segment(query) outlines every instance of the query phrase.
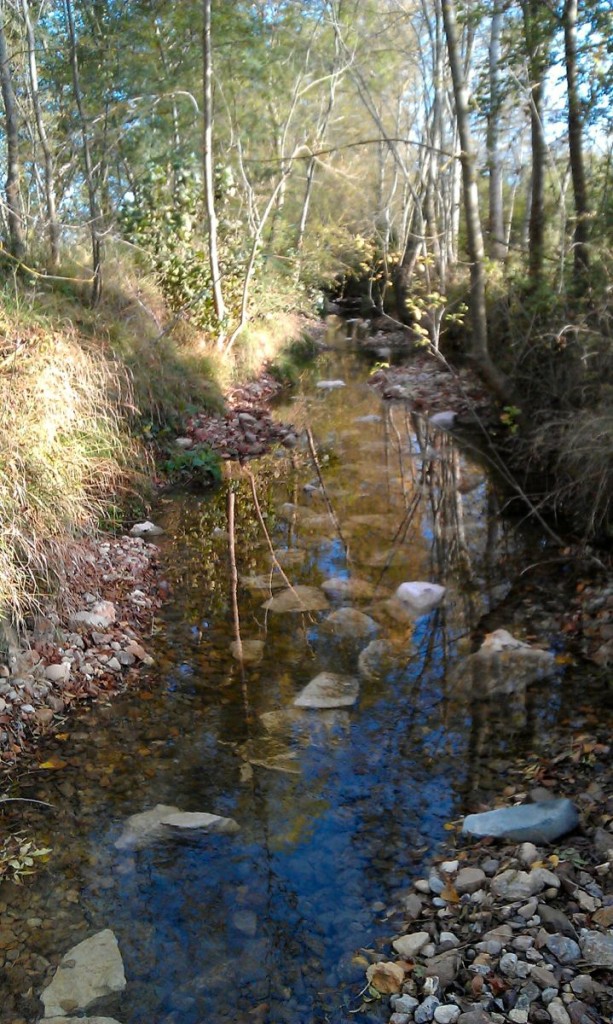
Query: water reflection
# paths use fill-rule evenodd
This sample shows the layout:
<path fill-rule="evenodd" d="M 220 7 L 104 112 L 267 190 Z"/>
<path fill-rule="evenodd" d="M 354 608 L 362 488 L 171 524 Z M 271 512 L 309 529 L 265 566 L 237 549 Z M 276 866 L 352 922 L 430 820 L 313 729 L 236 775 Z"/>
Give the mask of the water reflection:
<path fill-rule="evenodd" d="M 151 689 L 86 714 L 61 749 L 68 763 L 61 780 L 40 780 L 36 795 L 48 793 L 58 807 L 52 867 L 31 889 L 32 908 L 54 923 L 54 934 L 27 937 L 32 950 L 60 953 L 96 928 L 113 927 L 124 957 L 129 985 L 113 1009 L 121 1024 L 200 1024 L 203 1020 L 300 1023 L 347 1020 L 344 1001 L 360 988 L 364 965 L 354 953 L 390 932 L 390 924 L 372 905 L 391 907 L 462 806 L 462 792 L 487 784 L 488 759 L 507 751 L 511 732 L 492 727 L 492 709 L 448 688 L 449 669 L 465 651 L 465 637 L 508 586 L 507 568 L 521 553 L 522 542 L 497 515 L 495 488 L 447 435 L 406 412 L 403 404 L 381 404 L 364 382 L 364 367 L 337 352 L 330 376 L 345 378 L 347 389 L 322 393 L 307 385 L 299 400 L 278 412 L 302 429 L 303 447 L 271 456 L 249 469 L 231 465 L 224 485 L 214 496 L 169 498 L 159 511 L 167 532 L 163 543 L 173 595 L 154 638 L 158 670 Z M 303 711 L 292 706 L 297 693 L 323 669 L 356 676 L 359 655 L 368 642 L 326 628 L 328 614 L 348 605 L 371 617 L 394 657 L 362 676 L 359 703 L 349 710 Z M 159 803 L 233 817 L 242 825 L 240 835 L 168 840 L 134 852 L 113 847 L 126 817 Z M 279 613 L 262 605 L 284 587 L 316 587 L 333 578 L 362 581 L 349 599 L 343 586 L 326 586 L 325 609 Z M 416 620 L 392 597 L 399 583 L 412 579 L 441 582 L 448 588 L 444 605 Z M 537 690 L 519 730 L 528 733 L 547 722 L 547 698 Z M 68 889 L 77 893 L 64 927 L 58 925 Z M 262 644 L 256 659 L 241 657 L 253 640 Z"/>

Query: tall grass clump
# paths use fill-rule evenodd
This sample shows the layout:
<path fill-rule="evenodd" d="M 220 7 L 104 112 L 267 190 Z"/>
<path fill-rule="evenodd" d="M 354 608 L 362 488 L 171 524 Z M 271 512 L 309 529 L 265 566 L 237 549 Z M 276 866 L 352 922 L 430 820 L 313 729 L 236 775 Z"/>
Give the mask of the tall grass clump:
<path fill-rule="evenodd" d="M 92 346 L 85 345 L 70 322 L 51 322 L 25 308 L 16 308 L 9 295 L 0 314 L 0 329 L 5 340 L 0 349 L 0 608 L 19 622 L 60 576 L 69 550 L 79 536 L 94 532 L 106 508 L 133 485 L 137 460 L 143 465 L 143 453 L 126 428 L 126 411 L 132 404 L 129 375 Z"/>

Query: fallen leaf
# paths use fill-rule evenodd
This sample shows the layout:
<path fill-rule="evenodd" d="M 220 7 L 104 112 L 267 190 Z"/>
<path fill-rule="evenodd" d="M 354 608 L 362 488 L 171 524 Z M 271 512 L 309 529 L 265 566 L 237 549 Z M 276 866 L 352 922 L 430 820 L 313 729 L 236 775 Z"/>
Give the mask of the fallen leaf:
<path fill-rule="evenodd" d="M 58 770 L 62 769 L 67 766 L 67 762 L 62 760 L 57 757 L 52 757 L 44 762 L 39 764 L 39 769 L 50 770 Z"/>
<path fill-rule="evenodd" d="M 440 894 L 441 898 L 447 902 L 456 903 L 460 903 L 460 898 L 454 886 L 448 883 L 443 889 Z"/>

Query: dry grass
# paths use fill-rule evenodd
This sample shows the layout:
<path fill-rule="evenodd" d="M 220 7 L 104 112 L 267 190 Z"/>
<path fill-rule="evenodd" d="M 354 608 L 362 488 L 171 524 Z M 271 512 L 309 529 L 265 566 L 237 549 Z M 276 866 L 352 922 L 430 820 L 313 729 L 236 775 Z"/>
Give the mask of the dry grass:
<path fill-rule="evenodd" d="M 130 377 L 92 346 L 84 347 L 74 328 L 66 322 L 59 331 L 28 310 L 13 310 L 0 316 L 0 329 L 4 338 L 0 351 L 0 608 L 8 609 L 18 622 L 57 577 L 72 541 L 95 530 L 108 505 L 116 501 L 132 483 L 139 447 L 126 430 L 125 410 L 131 405 Z"/>

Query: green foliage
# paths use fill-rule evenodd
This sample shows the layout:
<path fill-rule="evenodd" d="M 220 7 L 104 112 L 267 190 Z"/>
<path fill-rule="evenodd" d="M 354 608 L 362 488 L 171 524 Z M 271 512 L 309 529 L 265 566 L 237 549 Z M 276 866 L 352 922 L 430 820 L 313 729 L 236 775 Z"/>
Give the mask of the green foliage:
<path fill-rule="evenodd" d="M 218 455 L 212 450 L 206 446 L 197 446 L 193 448 L 174 453 L 164 461 L 163 466 L 165 471 L 173 482 L 207 487 L 221 481 L 221 463 Z"/>

